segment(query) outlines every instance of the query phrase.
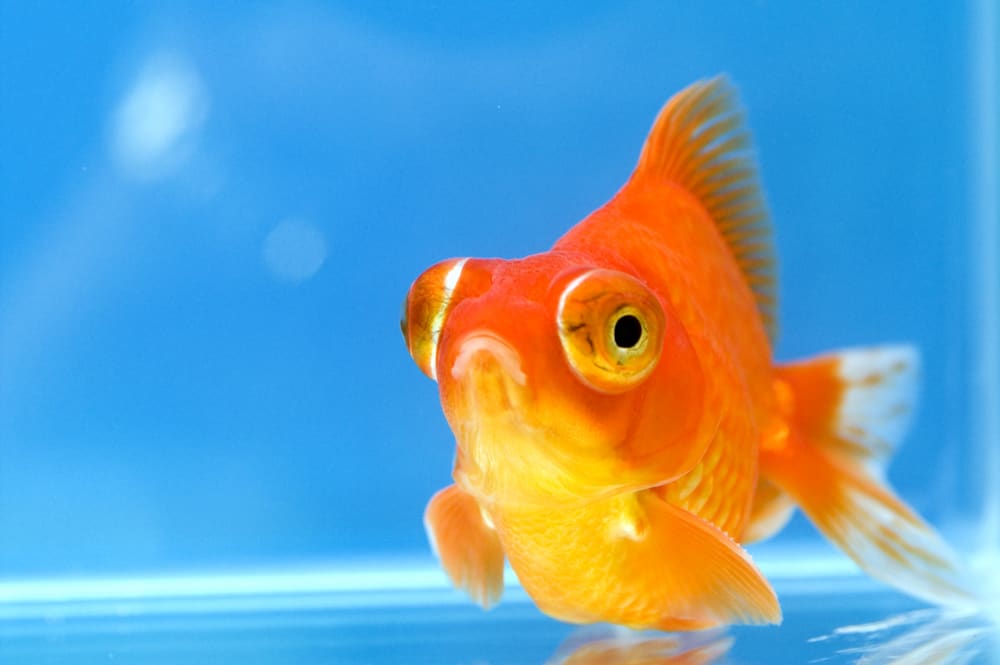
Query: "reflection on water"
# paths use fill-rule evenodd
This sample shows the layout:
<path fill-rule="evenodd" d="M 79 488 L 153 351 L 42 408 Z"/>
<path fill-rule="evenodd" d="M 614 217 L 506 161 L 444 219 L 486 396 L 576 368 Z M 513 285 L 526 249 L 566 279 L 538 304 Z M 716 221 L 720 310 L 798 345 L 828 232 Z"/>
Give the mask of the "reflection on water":
<path fill-rule="evenodd" d="M 945 665 L 969 663 L 984 651 L 988 639 L 997 634 L 997 628 L 984 613 L 938 609 L 924 609 L 896 615 L 880 621 L 840 627 L 829 634 L 810 640 L 814 642 L 829 642 L 838 654 L 850 656 L 859 665 Z"/>
<path fill-rule="evenodd" d="M 973 614 L 921 608 L 918 602 L 889 590 L 866 586 L 856 592 L 846 591 L 842 581 L 783 596 L 785 619 L 781 627 L 744 627 L 692 633 L 633 632 L 611 627 L 573 627 L 543 616 L 519 589 L 510 589 L 505 604 L 485 613 L 450 590 L 314 591 L 287 592 L 277 589 L 243 597 L 230 587 L 228 594 L 197 595 L 187 586 L 168 598 L 128 597 L 68 600 L 38 596 L 30 601 L 0 597 L 0 662 L 20 665 L 126 663 L 137 665 L 165 665 L 180 662 L 210 662 L 216 665 L 326 665 L 332 663 L 376 665 L 405 663 L 435 665 L 856 665 L 987 665 L 998 663 L 998 629 L 988 613 Z"/>
<path fill-rule="evenodd" d="M 574 633 L 545 665 L 704 665 L 727 662 L 794 663 L 799 662 L 865 665 L 961 665 L 998 662 L 988 653 L 990 639 L 994 641 L 1000 632 L 986 613 L 935 608 L 910 611 L 872 622 L 841 626 L 824 635 L 806 640 L 809 645 L 820 646 L 822 655 L 814 654 L 796 662 L 797 647 L 780 628 L 761 629 L 738 641 L 724 630 L 687 634 L 641 633 L 609 628 L 585 628 Z"/>
<path fill-rule="evenodd" d="M 728 653 L 734 640 L 723 631 L 711 631 L 683 634 L 646 633 L 606 628 L 585 628 L 574 633 L 545 665 L 709 665 Z"/>

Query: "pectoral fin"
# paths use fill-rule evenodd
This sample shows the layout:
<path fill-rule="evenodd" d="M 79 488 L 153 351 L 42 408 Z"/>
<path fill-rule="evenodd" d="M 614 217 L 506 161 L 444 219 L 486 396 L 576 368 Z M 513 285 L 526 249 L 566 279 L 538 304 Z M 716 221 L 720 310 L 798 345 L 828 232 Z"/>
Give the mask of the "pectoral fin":
<path fill-rule="evenodd" d="M 455 586 L 466 591 L 478 604 L 487 609 L 498 602 L 503 592 L 504 553 L 496 532 L 485 520 L 479 505 L 475 499 L 453 484 L 437 493 L 426 507 L 424 520 L 429 539 L 445 571 Z"/>
<path fill-rule="evenodd" d="M 737 623 L 781 623 L 781 610 L 774 591 L 743 548 L 723 532 L 708 522 L 647 492 L 640 495 L 641 506 L 649 523 L 648 534 L 642 543 L 637 543 L 633 571 L 646 577 L 639 588 L 656 589 L 663 599 L 666 617 L 655 627 L 669 630 Z"/>

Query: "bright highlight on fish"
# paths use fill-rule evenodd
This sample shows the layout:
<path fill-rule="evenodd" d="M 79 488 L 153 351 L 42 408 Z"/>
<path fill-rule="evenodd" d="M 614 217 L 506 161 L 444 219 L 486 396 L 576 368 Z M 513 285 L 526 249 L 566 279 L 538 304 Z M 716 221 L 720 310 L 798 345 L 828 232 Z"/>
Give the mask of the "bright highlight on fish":
<path fill-rule="evenodd" d="M 774 591 L 742 546 L 778 533 L 798 506 L 826 536 L 873 576 L 920 598 L 943 603 L 968 602 L 957 559 L 942 539 L 891 490 L 883 477 L 886 460 L 906 430 L 914 399 L 919 354 L 907 345 L 854 349 L 778 366 L 771 356 L 777 328 L 777 270 L 771 226 L 736 91 L 723 77 L 696 83 L 673 97 L 660 112 L 629 181 L 609 202 L 568 231 L 550 251 L 516 260 L 461 258 L 428 268 L 410 287 L 401 322 L 408 349 L 422 371 L 437 382 L 444 412 L 457 441 L 454 482 L 431 499 L 424 518 L 432 545 L 451 580 L 486 608 L 500 600 L 505 558 L 540 609 L 562 620 L 580 623 L 606 621 L 637 628 L 698 629 L 729 623 L 779 623 L 782 614 Z"/>

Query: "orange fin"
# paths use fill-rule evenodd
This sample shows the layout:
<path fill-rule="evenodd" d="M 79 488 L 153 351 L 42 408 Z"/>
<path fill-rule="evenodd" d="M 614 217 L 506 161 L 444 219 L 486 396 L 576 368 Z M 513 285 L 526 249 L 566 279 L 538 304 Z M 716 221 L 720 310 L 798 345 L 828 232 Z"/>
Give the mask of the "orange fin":
<path fill-rule="evenodd" d="M 748 523 L 740 540 L 744 544 L 748 544 L 769 538 L 780 531 L 787 523 L 793 515 L 795 508 L 795 503 L 787 494 L 763 476 L 759 476 Z"/>
<path fill-rule="evenodd" d="M 708 522 L 661 499 L 651 492 L 642 492 L 638 494 L 644 518 L 648 523 L 648 531 L 639 528 L 640 540 L 630 546 L 628 568 L 637 577 L 636 586 L 645 593 L 655 595 L 663 610 L 664 619 L 654 627 L 663 630 L 681 630 L 736 623 L 749 624 L 781 623 L 781 610 L 774 591 L 745 550 L 726 534 Z"/>
<path fill-rule="evenodd" d="M 777 336 L 777 265 L 771 223 L 752 150 L 751 139 L 735 89 L 724 76 L 696 82 L 671 98 L 659 114 L 649 135 L 632 178 L 633 182 L 671 182 L 682 187 L 698 199 L 712 218 L 735 258 L 755 296 L 758 308 L 773 344 Z"/>
<path fill-rule="evenodd" d="M 475 602 L 488 609 L 499 601 L 503 593 L 504 555 L 500 541 L 494 529 L 485 521 L 479 505 L 474 498 L 456 486 L 452 485 L 434 495 L 426 508 L 424 520 L 430 542 L 444 569 L 455 586 L 466 591 Z"/>
<path fill-rule="evenodd" d="M 946 542 L 896 495 L 884 480 L 881 465 L 904 432 L 915 392 L 917 354 L 911 347 L 880 347 L 829 355 L 779 368 L 776 389 L 788 423 L 787 436 L 779 441 L 764 442 L 761 454 L 761 474 L 790 495 L 816 526 L 870 575 L 912 595 L 935 603 L 969 605 L 975 597 L 968 589 L 960 562 Z"/>
<path fill-rule="evenodd" d="M 919 352 L 911 346 L 901 345 L 853 349 L 827 354 L 779 368 L 779 379 L 795 403 L 794 420 L 805 439 L 827 451 L 868 466 L 872 471 L 878 473 L 907 432 L 915 405 L 919 370 Z"/>

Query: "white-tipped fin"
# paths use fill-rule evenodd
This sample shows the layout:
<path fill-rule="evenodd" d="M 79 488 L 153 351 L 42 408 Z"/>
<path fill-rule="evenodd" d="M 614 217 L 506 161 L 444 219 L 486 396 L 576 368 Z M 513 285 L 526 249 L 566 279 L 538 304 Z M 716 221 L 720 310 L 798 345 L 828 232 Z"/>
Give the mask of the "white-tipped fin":
<path fill-rule="evenodd" d="M 882 473 L 883 462 L 905 432 L 914 402 L 918 354 L 911 347 L 901 346 L 854 350 L 819 357 L 777 368 L 776 393 L 787 426 L 785 436 L 762 444 L 761 475 L 792 497 L 818 528 L 870 575 L 917 597 L 947 605 L 971 605 L 977 602 L 959 559 L 944 540 L 891 490 Z"/>
<path fill-rule="evenodd" d="M 916 405 L 920 363 L 920 355 L 916 348 L 906 345 L 898 345 L 848 350 L 839 354 L 838 375 L 844 385 L 844 392 L 837 411 L 835 432 L 839 437 L 861 447 L 855 449 L 862 459 L 866 457 L 877 463 L 885 461 L 896 448 L 908 431 Z"/>

